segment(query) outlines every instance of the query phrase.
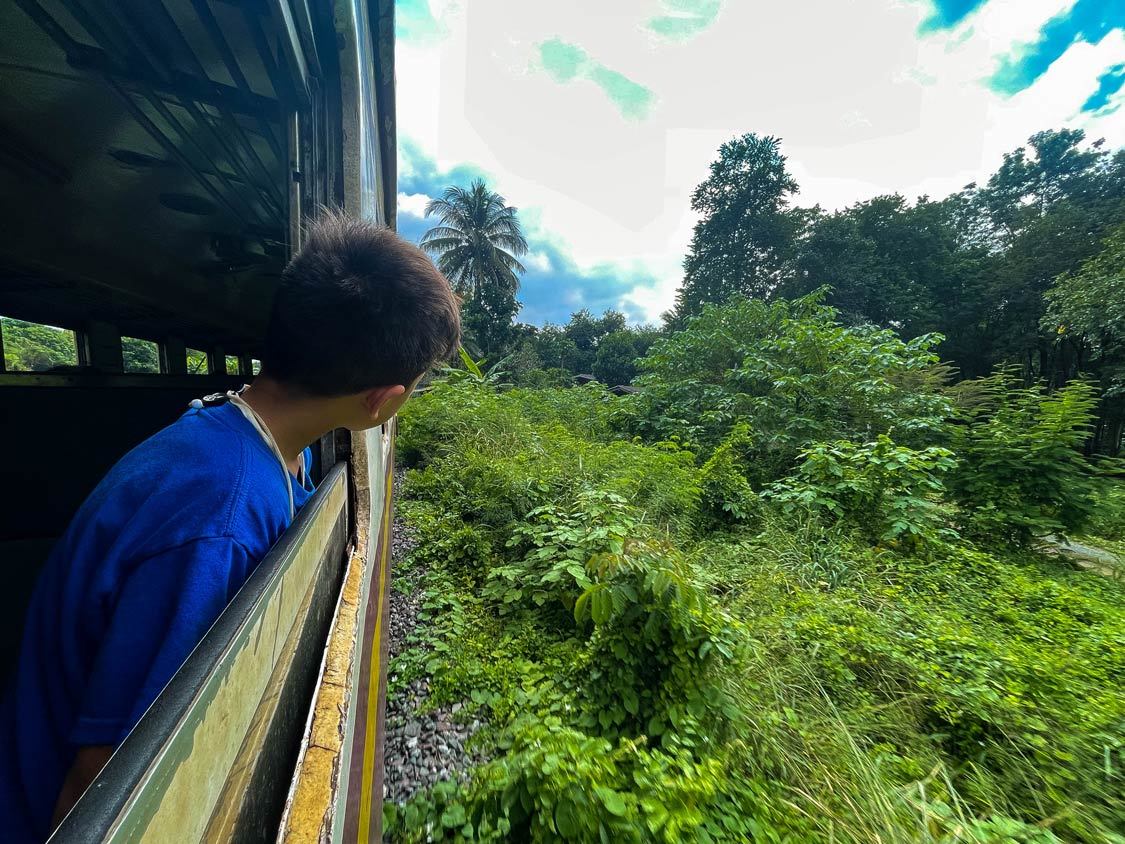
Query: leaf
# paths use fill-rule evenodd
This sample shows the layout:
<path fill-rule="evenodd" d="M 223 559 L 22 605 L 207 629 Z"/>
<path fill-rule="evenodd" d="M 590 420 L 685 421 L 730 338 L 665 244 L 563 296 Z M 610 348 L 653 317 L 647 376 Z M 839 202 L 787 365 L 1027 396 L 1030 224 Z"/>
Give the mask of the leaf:
<path fill-rule="evenodd" d="M 458 352 L 459 356 L 467 371 L 480 380 L 484 380 L 484 374 L 478 363 L 473 360 L 463 346 L 458 346 Z M 480 363 L 484 363 L 483 358 Z"/>
<path fill-rule="evenodd" d="M 598 786 L 595 791 L 601 799 L 604 806 L 611 814 L 620 817 L 625 815 L 627 810 L 626 804 L 619 793 L 613 790 L 604 787 Z"/>
<path fill-rule="evenodd" d="M 630 715 L 637 715 L 639 710 L 639 701 L 634 689 L 627 688 L 622 691 L 623 706 Z"/>
<path fill-rule="evenodd" d="M 443 827 L 450 829 L 464 825 L 467 818 L 463 805 L 459 803 L 455 803 L 445 809 L 441 816 L 441 822 Z"/>

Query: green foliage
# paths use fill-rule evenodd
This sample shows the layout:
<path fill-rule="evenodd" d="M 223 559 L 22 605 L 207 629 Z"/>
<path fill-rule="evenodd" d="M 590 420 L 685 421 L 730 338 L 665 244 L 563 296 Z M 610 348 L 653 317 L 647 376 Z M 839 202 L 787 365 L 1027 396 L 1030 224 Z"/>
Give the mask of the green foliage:
<path fill-rule="evenodd" d="M 1082 264 L 1081 269 L 1074 274 L 1066 273 L 1059 276 L 1052 287 L 1046 293 L 1048 308 L 1043 320 L 1043 331 L 1056 333 L 1060 337 L 1080 338 L 1091 346 L 1094 353 L 1103 356 L 1119 353 L 1125 341 L 1125 224 L 1116 228 L 1106 239 L 1102 251 Z"/>
<path fill-rule="evenodd" d="M 820 295 L 792 302 L 737 299 L 722 307 L 709 306 L 683 330 L 657 343 L 641 363 L 641 395 L 634 397 L 634 429 L 648 437 L 663 439 L 678 435 L 706 449 L 714 448 L 741 420 L 754 432 L 759 470 L 765 479 L 773 480 L 788 471 L 799 452 L 814 442 L 868 438 L 883 432 L 909 446 L 939 430 L 949 409 L 936 384 L 925 377 L 939 362 L 931 350 L 939 338 L 921 337 L 905 343 L 892 332 L 868 327 L 848 328 L 837 323 L 835 310 L 820 304 Z"/>
<path fill-rule="evenodd" d="M 483 386 L 498 388 L 512 386 L 504 382 L 508 374 L 505 368 L 506 360 L 502 360 L 487 368 L 485 359 L 474 360 L 463 346 L 458 346 L 458 355 L 463 368 L 450 365 L 442 365 L 438 367 L 438 373 L 426 389 L 430 389 L 434 383 L 447 382 L 456 383 L 464 381 L 470 381 Z"/>
<path fill-rule="evenodd" d="M 749 133 L 723 144 L 706 180 L 692 194 L 691 209 L 703 217 L 696 225 L 684 266 L 685 280 L 678 294 L 675 314 L 678 321 L 700 312 L 705 303 L 723 303 L 738 295 L 769 297 L 777 287 L 790 259 L 799 218 L 788 211 L 789 198 L 799 190 L 796 182 L 786 168 L 786 157 L 780 153 L 780 139 Z"/>
<path fill-rule="evenodd" d="M 188 374 L 208 374 L 208 357 L 205 352 L 189 348 L 186 351 L 186 366 Z"/>
<path fill-rule="evenodd" d="M 847 441 L 817 444 L 803 452 L 796 474 L 774 484 L 767 493 L 786 513 L 798 508 L 827 514 L 830 518 L 845 521 L 859 530 L 872 542 L 904 542 L 914 547 L 938 537 L 952 538 L 957 535 L 944 526 L 948 517 L 939 500 L 945 489 L 940 476 L 956 465 L 952 452 L 936 445 L 919 450 L 898 446 L 887 435 L 880 435 L 874 443 L 858 444 Z"/>
<path fill-rule="evenodd" d="M 702 512 L 707 526 L 716 526 L 749 521 L 757 513 L 759 500 L 748 477 L 754 474 L 754 440 L 748 425 L 739 422 L 714 451 L 702 468 L 700 476 Z"/>
<path fill-rule="evenodd" d="M 645 748 L 643 741 L 625 740 L 616 743 L 568 728 L 556 716 L 542 720 L 526 718 L 516 722 L 502 741 L 506 755 L 478 771 L 470 786 L 460 789 L 450 784 L 435 788 L 432 794 L 391 813 L 389 825 L 402 841 L 433 840 L 431 835 L 448 840 L 553 842 L 712 842 L 742 839 L 765 831 L 744 784 L 732 780 L 717 757 L 700 763 L 685 751 L 667 752 Z M 763 840 L 779 840 L 774 834 Z"/>
<path fill-rule="evenodd" d="M 130 373 L 160 373 L 159 348 L 154 342 L 128 337 L 122 337 L 122 346 L 124 371 Z"/>
<path fill-rule="evenodd" d="M 638 418 L 647 396 L 614 398 L 598 387 L 497 392 L 474 379 L 439 384 L 403 408 L 399 447 L 413 464 L 402 509 L 419 539 L 405 570 L 422 600 L 422 625 L 390 669 L 398 685 L 428 675 L 434 705 L 461 701 L 489 725 L 473 740 L 490 755 L 462 784 L 443 783 L 388 813 L 388 840 L 578 841 L 985 842 L 1114 842 L 1124 813 L 1125 711 L 1118 689 L 1125 672 L 1125 596 L 1119 583 L 1006 543 L 1024 541 L 1030 512 L 1037 525 L 1074 523 L 1092 479 L 1080 452 L 1093 395 L 1079 384 L 1049 393 L 996 378 L 958 388 L 955 420 L 929 353 L 870 343 L 871 329 L 851 329 L 881 361 L 848 364 L 894 412 L 817 368 L 795 402 L 796 366 L 772 367 L 780 399 L 765 387 L 736 400 L 727 425 L 714 425 L 714 446 L 703 462 L 671 438 L 684 429 L 665 419 Z M 718 351 L 695 339 L 695 366 L 721 368 L 724 353 L 738 366 L 758 352 L 749 335 L 732 355 L 734 316 L 713 333 Z M 850 330 L 800 317 L 757 344 L 787 349 L 788 337 Z M 989 514 L 1003 513 L 1004 523 L 981 522 L 964 479 L 979 485 Z M 1098 524 L 1113 523 L 1116 493 L 1101 480 Z M 621 424 L 668 435 L 650 444 L 618 439 Z M 1046 500 L 1035 474 L 1050 474 L 1069 491 Z M 992 547 L 975 545 L 948 529 L 959 521 Z M 818 429 L 850 435 L 806 442 L 812 417 Z M 816 389 L 830 390 L 838 410 L 833 418 Z M 656 385 L 657 399 L 672 394 L 671 380 Z M 846 335 L 824 349 L 850 349 Z"/>
<path fill-rule="evenodd" d="M 539 390 L 564 388 L 573 385 L 573 374 L 565 369 L 555 367 L 546 369 L 532 369 L 524 372 L 518 383 L 522 387 Z"/>
<path fill-rule="evenodd" d="M 417 492 L 443 504 L 448 511 L 506 535 L 527 513 L 551 499 L 568 501 L 584 487 L 596 487 L 621 496 L 648 522 L 678 532 L 689 530 L 695 521 L 699 493 L 693 454 L 670 442 L 650 446 L 610 439 L 608 427 L 614 404 L 621 402 L 595 386 L 566 390 L 535 391 L 513 390 L 497 394 L 477 385 L 442 385 L 409 402 L 400 417 L 399 451 L 408 465 L 426 459 L 430 465 L 413 480 Z"/>
<path fill-rule="evenodd" d="M 588 705 L 579 723 L 589 729 L 599 729 L 609 737 L 646 735 L 660 740 L 666 748 L 685 747 L 698 750 L 711 743 L 714 730 L 728 714 L 721 709 L 724 697 L 714 675 L 716 663 L 733 658 L 733 632 L 726 617 L 694 581 L 691 570 L 669 545 L 634 540 L 620 550 L 603 553 L 591 560 L 592 583 L 573 607 L 576 621 L 590 620 L 596 626 L 585 668 L 583 692 Z"/>
<path fill-rule="evenodd" d="M 973 400 L 959 408 L 960 423 L 951 427 L 950 445 L 958 458 L 957 468 L 949 473 L 948 488 L 963 511 L 963 527 L 968 533 L 1002 542 L 1027 545 L 1033 538 L 1055 533 L 1065 534 L 1081 530 L 1092 512 L 1096 480 L 1080 449 L 1087 438 L 1096 400 L 1092 386 L 1076 381 L 1051 394 L 1040 387 L 1022 388 L 1010 374 L 1000 373 L 973 386 Z"/>
<path fill-rule="evenodd" d="M 572 505 L 563 507 L 547 504 L 531 510 L 522 522 L 515 525 L 506 544 L 523 554 L 515 562 L 490 569 L 485 594 L 505 605 L 528 601 L 534 606 L 556 605 L 571 611 L 580 595 L 593 584 L 586 572 L 586 565 L 595 556 L 605 553 L 621 553 L 625 542 L 637 528 L 637 521 L 628 510 L 622 496 L 598 490 L 584 489 L 578 492 Z"/>
<path fill-rule="evenodd" d="M 644 354 L 655 340 L 655 333 L 650 331 L 620 330 L 606 335 L 599 340 L 591 372 L 603 383 L 609 385 L 629 384 L 637 373 L 635 361 Z"/>
<path fill-rule="evenodd" d="M 1087 527 L 1088 532 L 1096 536 L 1115 541 L 1125 542 L 1125 483 L 1120 480 L 1106 480 L 1095 492 L 1094 504 Z"/>
<path fill-rule="evenodd" d="M 78 364 L 77 349 L 74 332 L 50 326 L 4 317 L 0 329 L 3 333 L 5 368 L 9 371 L 43 371 L 58 366 L 74 366 Z"/>

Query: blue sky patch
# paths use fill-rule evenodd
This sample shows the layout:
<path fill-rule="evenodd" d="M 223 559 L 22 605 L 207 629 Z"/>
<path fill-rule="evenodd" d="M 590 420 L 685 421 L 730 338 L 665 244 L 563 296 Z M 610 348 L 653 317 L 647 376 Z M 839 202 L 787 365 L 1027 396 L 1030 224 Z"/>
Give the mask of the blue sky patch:
<path fill-rule="evenodd" d="M 606 309 L 618 309 L 621 298 L 636 286 L 653 286 L 658 280 L 641 266 L 626 267 L 604 264 L 585 269 L 577 265 L 563 244 L 542 227 L 537 209 L 520 209 L 520 217 L 529 245 L 529 253 L 521 259 L 528 271 L 522 276 L 519 299 L 523 306 L 517 317 L 519 321 L 536 325 L 546 322 L 566 323 L 574 311 L 585 307 L 598 316 Z M 490 188 L 503 194 L 503 187 L 495 184 L 482 169 L 470 164 L 460 164 L 447 169 L 441 167 L 410 138 L 399 136 L 400 162 L 399 191 L 405 194 L 438 197 L 450 185 L 467 186 L 475 179 L 484 179 Z M 424 218 L 401 207 L 397 216 L 399 233 L 416 243 L 438 221 Z M 623 310 L 632 323 L 642 321 L 644 315 L 639 309 L 627 306 Z"/>
<path fill-rule="evenodd" d="M 932 8 L 931 13 L 921 24 L 920 31 L 924 34 L 945 30 L 953 28 L 988 0 L 932 0 Z"/>
<path fill-rule="evenodd" d="M 1110 99 L 1125 86 L 1125 63 L 1120 63 L 1109 68 L 1099 76 L 1097 88 L 1083 104 L 1081 110 L 1090 113 L 1101 116 L 1109 114 L 1117 110 L 1118 104 L 1110 105 Z"/>
<path fill-rule="evenodd" d="M 1016 48 L 1013 54 L 1002 58 L 999 66 L 989 82 L 993 90 L 1006 96 L 1011 96 L 1031 86 L 1076 42 L 1096 44 L 1112 30 L 1125 28 L 1125 0 L 1078 0 L 1071 8 L 1049 20 L 1040 31 L 1038 39 L 1033 43 Z"/>

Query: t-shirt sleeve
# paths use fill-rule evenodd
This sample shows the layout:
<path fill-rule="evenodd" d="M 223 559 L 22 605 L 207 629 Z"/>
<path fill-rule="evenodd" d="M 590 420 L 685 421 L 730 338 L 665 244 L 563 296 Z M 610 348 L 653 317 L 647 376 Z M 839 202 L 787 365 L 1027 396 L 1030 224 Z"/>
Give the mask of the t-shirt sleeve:
<path fill-rule="evenodd" d="M 249 570 L 250 562 L 245 548 L 230 538 L 208 538 L 196 540 L 146 559 L 129 574 L 115 602 L 83 696 L 79 715 L 69 739 L 75 745 L 117 744 L 127 735 L 236 593 Z"/>

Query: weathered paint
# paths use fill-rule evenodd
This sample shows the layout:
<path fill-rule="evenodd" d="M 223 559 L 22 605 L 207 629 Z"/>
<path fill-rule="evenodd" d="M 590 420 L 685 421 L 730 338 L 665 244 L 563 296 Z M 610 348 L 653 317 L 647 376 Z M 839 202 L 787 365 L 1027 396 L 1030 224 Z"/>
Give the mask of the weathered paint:
<path fill-rule="evenodd" d="M 385 642 L 392 500 L 393 438 L 389 430 L 369 432 L 366 437 L 353 439 L 352 465 L 357 509 L 357 549 L 350 561 L 324 659 L 323 668 L 279 839 L 290 844 L 319 844 L 323 842 L 371 842 L 380 840 L 381 823 L 383 720 L 386 675 Z"/>

